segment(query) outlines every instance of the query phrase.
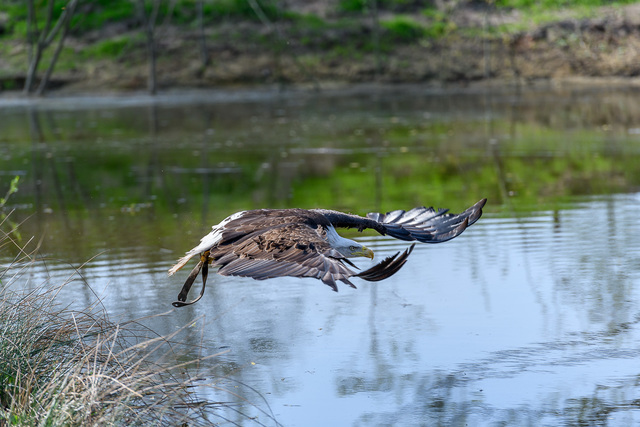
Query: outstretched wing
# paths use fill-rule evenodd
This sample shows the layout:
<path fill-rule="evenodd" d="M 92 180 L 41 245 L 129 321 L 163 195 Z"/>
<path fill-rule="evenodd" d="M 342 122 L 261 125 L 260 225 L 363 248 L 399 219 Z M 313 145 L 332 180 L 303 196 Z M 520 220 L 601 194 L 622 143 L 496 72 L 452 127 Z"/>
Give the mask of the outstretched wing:
<path fill-rule="evenodd" d="M 397 272 L 405 264 L 408 257 L 414 249 L 415 243 L 403 252 L 398 252 L 394 255 L 388 257 L 383 260 L 369 269 L 355 275 L 355 276 L 368 281 L 379 281 L 388 278 Z"/>
<path fill-rule="evenodd" d="M 420 207 L 409 210 L 411 211 L 397 210 L 385 214 L 377 213 L 369 213 L 366 218 L 354 215 L 328 210 L 315 210 L 327 218 L 334 227 L 356 228 L 360 231 L 368 228 L 376 230 L 380 234 L 407 241 L 417 241 L 425 243 L 438 243 L 447 241 L 459 235 L 470 225 L 476 222 L 482 214 L 482 209 L 486 202 L 485 198 L 478 202 L 460 214 L 449 213 L 447 209 L 439 209 Z"/>
<path fill-rule="evenodd" d="M 368 218 L 380 224 L 384 227 L 385 234 L 398 239 L 410 241 L 415 240 L 425 243 L 438 243 L 447 241 L 459 235 L 469 226 L 476 222 L 482 214 L 482 208 L 486 202 L 485 198 L 478 202 L 460 214 L 448 213 L 448 209 L 440 209 L 436 211 L 434 208 L 417 207 L 409 211 L 397 210 L 385 214 L 375 213 L 366 214 Z"/>
<path fill-rule="evenodd" d="M 323 237 L 322 228 L 315 229 L 303 224 L 284 224 L 257 231 L 226 245 L 219 246 L 211 252 L 212 264 L 220 266 L 217 274 L 249 277 L 260 280 L 284 276 L 303 277 L 311 277 L 319 279 L 336 291 L 337 287 L 336 282 L 341 281 L 351 286 L 356 287 L 347 279 L 356 274 L 343 263 L 351 264 L 344 256 L 331 247 Z"/>

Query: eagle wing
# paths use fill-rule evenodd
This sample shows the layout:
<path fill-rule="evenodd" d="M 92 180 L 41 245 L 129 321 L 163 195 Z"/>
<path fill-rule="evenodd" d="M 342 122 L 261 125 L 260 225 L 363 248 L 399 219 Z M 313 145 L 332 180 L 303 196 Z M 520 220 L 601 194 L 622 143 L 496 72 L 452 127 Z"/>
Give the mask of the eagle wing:
<path fill-rule="evenodd" d="M 326 210 L 316 210 L 327 218 L 334 227 L 356 228 L 360 231 L 368 228 L 376 230 L 380 234 L 407 241 L 417 241 L 425 243 L 439 243 L 447 241 L 459 235 L 469 226 L 477 221 L 482 214 L 482 209 L 487 199 L 483 199 L 459 214 L 448 213 L 448 209 L 439 209 L 419 207 L 407 211 L 399 210 L 392 211 L 385 214 L 377 213 L 368 213 L 366 218 L 355 215 Z"/>
<path fill-rule="evenodd" d="M 469 226 L 476 222 L 482 214 L 482 209 L 487 199 L 483 199 L 459 214 L 448 213 L 448 209 L 440 209 L 436 210 L 432 207 L 418 207 L 408 211 L 396 210 L 385 214 L 375 213 L 368 213 L 366 217 L 381 225 L 384 234 L 402 240 L 411 241 L 415 240 L 425 243 L 438 243 L 447 241 L 459 235 Z"/>
<path fill-rule="evenodd" d="M 402 252 L 398 252 L 395 254 L 384 259 L 369 269 L 355 275 L 355 276 L 368 281 L 379 281 L 387 278 L 393 275 L 405 264 L 408 257 L 414 249 L 415 243 Z"/>
<path fill-rule="evenodd" d="M 355 288 L 348 278 L 356 274 L 343 263 L 351 264 L 344 256 L 330 246 L 324 238 L 324 231 L 321 227 L 313 228 L 305 224 L 292 224 L 288 223 L 258 230 L 230 243 L 220 245 L 211 252 L 212 264 L 220 267 L 217 274 L 249 277 L 260 280 L 284 276 L 303 277 L 318 278 L 337 292 L 336 282 L 341 281 Z"/>

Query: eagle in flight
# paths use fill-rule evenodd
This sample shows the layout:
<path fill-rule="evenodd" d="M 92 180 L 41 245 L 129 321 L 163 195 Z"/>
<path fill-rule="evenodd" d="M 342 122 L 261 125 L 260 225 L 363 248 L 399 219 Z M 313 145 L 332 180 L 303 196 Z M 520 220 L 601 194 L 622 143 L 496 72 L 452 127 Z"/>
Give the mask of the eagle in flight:
<path fill-rule="evenodd" d="M 333 210 L 317 209 L 264 209 L 243 211 L 233 214 L 212 228 L 211 232 L 202 238 L 200 244 L 189 251 L 168 271 L 169 275 L 176 273 L 195 255 L 200 255 L 200 260 L 189 275 L 173 306 L 180 307 L 197 302 L 204 293 L 209 265 L 219 267 L 218 274 L 248 277 L 260 280 L 284 276 L 318 278 L 337 292 L 337 280 L 355 288 L 349 279 L 355 277 L 369 281 L 378 281 L 392 276 L 404 265 L 415 244 L 405 250 L 387 258 L 365 271 L 357 272 L 348 267 L 358 268 L 348 259 L 354 257 L 367 257 L 373 259 L 374 255 L 370 249 L 355 241 L 339 236 L 335 228 L 356 228 L 361 232 L 366 228 L 405 241 L 417 241 L 425 243 L 438 243 L 447 241 L 457 236 L 480 218 L 486 199 L 482 199 L 460 214 L 452 214 L 446 209 L 419 207 L 407 211 L 397 210 L 385 214 L 369 213 L 366 218 Z M 200 271 L 202 271 L 203 286 L 199 297 L 190 302 L 186 302 L 187 294 Z"/>

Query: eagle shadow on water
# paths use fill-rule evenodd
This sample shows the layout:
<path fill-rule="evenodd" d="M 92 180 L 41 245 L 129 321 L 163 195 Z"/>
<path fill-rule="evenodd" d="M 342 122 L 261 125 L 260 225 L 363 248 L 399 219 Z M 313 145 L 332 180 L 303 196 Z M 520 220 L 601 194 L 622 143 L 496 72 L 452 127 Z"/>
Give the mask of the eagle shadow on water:
<path fill-rule="evenodd" d="M 200 300 L 204 294 L 209 266 L 219 267 L 217 274 L 248 277 L 260 280 L 285 276 L 318 278 L 337 292 L 337 280 L 355 288 L 349 279 L 355 277 L 369 281 L 380 281 L 393 275 L 405 264 L 415 245 L 386 258 L 365 271 L 355 272 L 349 267 L 358 268 L 348 259 L 355 257 L 374 257 L 373 251 L 358 242 L 339 236 L 335 228 L 372 229 L 381 234 L 407 241 L 416 241 L 426 243 L 441 243 L 456 237 L 480 218 L 487 199 L 483 199 L 459 214 L 452 214 L 446 209 L 419 207 L 407 211 L 397 210 L 385 214 L 370 213 L 365 217 L 324 209 L 265 209 L 242 211 L 232 215 L 213 227 L 211 232 L 202 238 L 200 244 L 189 251 L 169 270 L 169 275 L 176 273 L 195 255 L 200 255 L 200 260 L 190 273 L 173 305 L 179 307 L 192 304 Z M 186 302 L 187 294 L 201 270 L 203 283 L 200 295 L 192 301 Z"/>

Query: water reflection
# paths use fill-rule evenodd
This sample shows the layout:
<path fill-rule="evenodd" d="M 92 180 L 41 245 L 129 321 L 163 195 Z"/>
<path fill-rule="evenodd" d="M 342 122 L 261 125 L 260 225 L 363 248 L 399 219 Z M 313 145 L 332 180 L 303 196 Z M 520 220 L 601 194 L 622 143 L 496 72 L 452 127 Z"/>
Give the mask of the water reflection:
<path fill-rule="evenodd" d="M 77 100 L 48 104 L 11 106 L 0 109 L 0 179 L 22 174 L 20 190 L 11 201 L 24 238 L 43 235 L 42 262 L 34 264 L 27 284 L 3 279 L 3 285 L 22 286 L 72 281 L 59 298 L 83 306 L 100 298 L 114 318 L 126 320 L 168 311 L 185 277 L 167 278 L 165 270 L 218 220 L 237 210 L 258 207 L 322 206 L 361 213 L 429 203 L 459 211 L 483 196 L 489 197 L 488 214 L 459 238 L 443 245 L 417 247 L 406 266 L 395 276 L 379 284 L 360 283 L 358 291 L 342 287 L 337 295 L 313 280 L 286 278 L 261 282 L 240 278 L 214 277 L 202 302 L 145 322 L 162 335 L 196 321 L 183 337 L 193 356 L 229 351 L 193 369 L 219 381 L 221 390 L 212 399 L 233 402 L 232 409 L 219 415 L 251 426 L 244 413 L 272 426 L 271 411 L 282 425 L 555 425 L 632 424 L 640 419 L 637 358 L 640 347 L 638 291 L 640 236 L 636 213 L 639 202 L 637 94 L 631 91 L 493 93 L 382 92 L 316 96 L 302 94 L 207 100 L 193 95 L 186 101 L 87 104 Z M 404 243 L 370 235 L 361 236 L 380 258 L 405 248 Z M 74 269 L 97 255 L 78 275 Z"/>

